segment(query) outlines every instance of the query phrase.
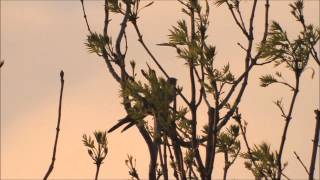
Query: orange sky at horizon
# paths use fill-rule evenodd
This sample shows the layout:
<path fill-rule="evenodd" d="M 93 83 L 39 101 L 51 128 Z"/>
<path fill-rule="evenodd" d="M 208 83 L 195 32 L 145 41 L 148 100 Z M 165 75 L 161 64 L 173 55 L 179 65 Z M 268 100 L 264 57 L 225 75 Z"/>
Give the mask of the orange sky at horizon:
<path fill-rule="evenodd" d="M 79 1 L 1 1 L 1 60 L 6 60 L 1 72 L 1 178 L 21 178 L 42 179 L 51 160 L 57 116 L 58 99 L 60 86 L 59 73 L 62 68 L 65 73 L 65 86 L 63 98 L 61 127 L 56 162 L 51 178 L 93 178 L 95 167 L 81 141 L 82 133 L 88 134 L 95 130 L 107 130 L 119 119 L 125 115 L 119 96 L 119 87 L 109 74 L 102 59 L 93 54 L 89 54 L 84 44 L 87 33 Z M 264 88 L 259 86 L 259 76 L 277 71 L 271 66 L 262 67 L 258 67 L 253 71 L 240 108 L 244 119 L 249 122 L 248 131 L 250 145 L 264 141 L 271 143 L 273 149 L 277 149 L 282 131 L 283 121 L 278 110 L 272 102 L 282 97 L 287 108 L 291 93 L 287 88 L 276 86 Z M 304 170 L 294 156 L 293 151 L 297 152 L 305 163 L 309 166 L 315 120 L 313 110 L 319 107 L 319 75 L 316 64 L 312 60 L 310 64 L 316 71 L 315 77 L 311 80 L 311 70 L 304 73 L 288 136 L 284 159 L 290 161 L 285 174 L 294 179 L 306 177 Z M 171 1 L 156 1 L 152 6 L 141 12 L 140 25 L 146 42 L 170 74 L 178 78 L 178 83 L 188 89 L 187 70 L 180 59 L 176 59 L 175 51 L 169 48 L 156 46 L 156 44 L 166 42 L 169 28 L 182 16 L 178 3 Z M 137 168 L 142 177 L 147 177 L 148 158 L 146 146 L 135 127 L 124 133 L 117 131 L 108 135 L 110 151 L 101 169 L 100 178 L 114 179 L 119 178 L 130 178 L 124 162 L 128 153 L 137 159 Z M 225 6 L 217 8 L 211 3 L 210 42 L 218 48 L 217 65 L 221 66 L 230 61 L 231 69 L 238 73 L 242 71 L 243 52 L 235 43 L 245 41 Z M 271 1 L 270 20 L 276 20 L 287 30 L 290 37 L 295 37 L 301 28 L 290 14 L 289 1 Z M 156 68 L 139 43 L 133 29 L 129 25 L 128 30 L 129 50 L 128 57 L 136 60 L 138 69 L 146 69 L 146 62 Z M 85 1 L 88 18 L 92 29 L 101 33 L 103 20 L 103 1 Z M 306 1 L 305 14 L 307 23 L 319 24 L 319 1 Z M 250 172 L 244 168 L 243 161 L 238 159 L 227 175 L 231 178 L 252 178 Z M 263 27 L 263 2 L 258 2 L 255 32 L 259 40 Z M 218 155 L 214 171 L 218 178 L 222 177 L 223 159 Z M 119 25 L 118 17 L 113 16 L 110 34 L 116 33 Z M 199 114 L 200 124 L 205 124 L 206 108 L 201 108 Z M 249 8 L 251 1 L 244 1 L 243 8 Z M 315 176 L 319 177 L 319 160 L 317 163 Z M 282 73 L 291 77 L 288 73 Z"/>

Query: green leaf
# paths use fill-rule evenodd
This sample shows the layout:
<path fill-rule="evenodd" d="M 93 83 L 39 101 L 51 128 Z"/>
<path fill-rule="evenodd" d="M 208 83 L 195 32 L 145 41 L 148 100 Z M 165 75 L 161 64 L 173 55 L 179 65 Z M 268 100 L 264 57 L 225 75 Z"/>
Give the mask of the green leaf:
<path fill-rule="evenodd" d="M 180 20 L 176 23 L 178 23 L 178 26 L 173 26 L 172 28 L 174 29 L 170 30 L 169 40 L 169 44 L 178 45 L 187 45 L 188 41 L 188 34 L 186 22 L 185 20 Z"/>
<path fill-rule="evenodd" d="M 260 79 L 260 86 L 265 87 L 266 87 L 271 84 L 277 82 L 278 82 L 277 79 L 272 76 L 273 75 L 268 74 L 268 75 L 261 76 Z"/>
<path fill-rule="evenodd" d="M 101 55 L 102 52 L 106 45 L 108 44 L 109 40 L 109 39 L 104 37 L 103 35 L 95 33 L 93 33 L 87 36 L 87 42 L 85 44 L 87 47 L 90 53 L 95 53 L 99 55 Z"/>

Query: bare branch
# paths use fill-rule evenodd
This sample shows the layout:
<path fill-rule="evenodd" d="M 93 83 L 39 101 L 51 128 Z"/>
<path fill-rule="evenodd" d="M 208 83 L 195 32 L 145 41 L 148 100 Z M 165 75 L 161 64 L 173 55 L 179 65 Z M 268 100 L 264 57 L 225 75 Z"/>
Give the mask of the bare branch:
<path fill-rule="evenodd" d="M 309 174 L 308 170 L 306 166 L 302 161 L 299 155 L 294 151 L 294 155 L 295 155 L 297 159 L 303 167 L 308 175 L 309 175 Z"/>
<path fill-rule="evenodd" d="M 92 32 L 88 22 L 86 13 L 84 5 L 84 0 L 80 0 L 81 2 L 83 13 L 84 18 L 86 23 L 87 28 L 90 33 L 91 35 L 92 33 Z"/>
<path fill-rule="evenodd" d="M 53 150 L 52 160 L 48 170 L 45 175 L 43 179 L 43 180 L 47 180 L 47 179 L 51 173 L 54 167 L 54 165 L 56 158 L 56 152 L 57 148 L 58 140 L 60 129 L 61 115 L 62 101 L 62 97 L 64 85 L 64 73 L 61 69 L 60 76 L 61 87 L 60 92 L 59 104 L 58 113 L 58 119 L 57 123 L 56 132 L 55 140 Z"/>

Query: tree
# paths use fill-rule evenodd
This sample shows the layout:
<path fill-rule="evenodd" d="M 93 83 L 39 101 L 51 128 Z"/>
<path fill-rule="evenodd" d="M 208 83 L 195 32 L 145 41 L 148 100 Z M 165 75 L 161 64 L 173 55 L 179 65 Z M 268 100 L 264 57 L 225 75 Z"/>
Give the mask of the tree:
<path fill-rule="evenodd" d="M 176 49 L 177 57 L 184 61 L 189 71 L 189 79 L 191 96 L 187 97 L 183 88 L 178 85 L 178 80 L 167 73 L 147 45 L 143 38 L 139 25 L 139 17 L 142 9 L 152 6 L 153 2 L 144 3 L 139 0 L 105 0 L 105 16 L 103 33 L 98 33 L 91 30 L 86 14 L 83 0 L 81 0 L 84 16 L 89 33 L 86 45 L 91 53 L 95 53 L 105 60 L 107 68 L 114 79 L 120 84 L 122 103 L 128 115 L 120 120 L 107 132 L 111 132 L 125 125 L 122 132 L 134 126 L 138 129 L 148 148 L 150 158 L 148 179 L 153 180 L 157 179 L 162 175 L 164 180 L 169 178 L 168 171 L 168 159 L 173 170 L 173 175 L 177 180 L 196 179 L 210 180 L 214 175 L 213 170 L 216 153 L 223 153 L 225 157 L 225 179 L 228 171 L 240 152 L 240 143 L 237 139 L 240 130 L 243 136 L 247 150 L 242 156 L 246 161 L 245 165 L 257 179 L 281 179 L 284 175 L 283 170 L 285 166 L 282 162 L 282 156 L 289 124 L 291 119 L 295 101 L 299 91 L 299 80 L 308 63 L 311 56 L 318 62 L 315 46 L 319 40 L 319 29 L 315 29 L 312 25 L 306 25 L 303 16 L 303 1 L 299 0 L 290 5 L 293 14 L 302 24 L 304 28 L 296 40 L 290 41 L 286 33 L 277 22 L 272 22 L 269 29 L 269 0 L 264 0 L 264 21 L 262 39 L 256 41 L 254 35 L 255 17 L 258 0 L 253 0 L 248 21 L 244 19 L 240 5 L 243 1 L 237 0 L 217 0 L 213 2 L 218 6 L 226 5 L 230 12 L 235 23 L 247 41 L 247 46 L 237 43 L 246 52 L 243 58 L 244 70 L 238 75 L 232 73 L 229 62 L 221 69 L 215 66 L 216 47 L 208 42 L 209 17 L 211 2 L 195 0 L 176 0 L 181 4 L 185 19 L 178 20 L 177 25 L 171 28 L 168 37 L 168 41 L 157 45 L 164 47 Z M 261 76 L 261 86 L 265 87 L 271 84 L 278 83 L 286 86 L 293 90 L 292 99 L 287 113 L 285 113 L 281 100 L 276 103 L 286 121 L 280 146 L 279 151 L 272 151 L 269 145 L 265 143 L 250 148 L 246 135 L 246 123 L 242 120 L 239 111 L 239 105 L 246 90 L 250 73 L 254 68 L 273 63 L 277 65 L 285 64 L 294 74 L 296 78 L 295 86 L 278 78 L 282 79 L 282 74 L 277 71 L 276 76 L 270 75 Z M 140 44 L 157 67 L 152 67 L 148 65 L 148 69 L 140 71 L 144 79 L 138 79 L 135 60 L 128 63 L 127 25 L 133 26 Z M 111 37 L 108 32 L 110 20 L 109 13 L 121 14 L 122 18 L 119 32 L 115 37 Z M 208 112 L 206 125 L 203 129 L 203 133 L 199 133 L 199 123 L 198 110 L 200 105 L 204 105 Z M 231 122 L 239 123 L 229 128 L 224 127 Z M 131 162 L 130 172 L 136 171 Z M 200 153 L 203 149 L 205 153 L 204 158 Z M 159 163 L 161 171 L 156 171 Z M 253 47 L 258 43 L 258 48 Z"/>

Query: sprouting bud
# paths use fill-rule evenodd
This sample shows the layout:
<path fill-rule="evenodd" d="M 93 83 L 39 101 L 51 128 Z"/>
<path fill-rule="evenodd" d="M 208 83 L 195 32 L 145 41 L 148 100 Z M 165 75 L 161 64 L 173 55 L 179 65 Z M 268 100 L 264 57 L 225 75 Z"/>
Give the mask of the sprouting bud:
<path fill-rule="evenodd" d="M 130 64 L 133 70 L 134 69 L 135 69 L 136 64 L 134 60 L 132 60 L 131 59 Z"/>

